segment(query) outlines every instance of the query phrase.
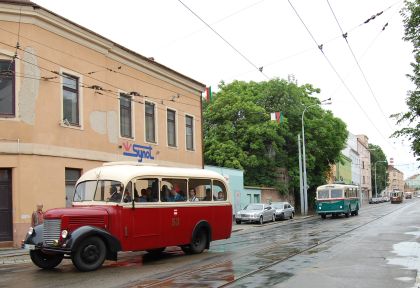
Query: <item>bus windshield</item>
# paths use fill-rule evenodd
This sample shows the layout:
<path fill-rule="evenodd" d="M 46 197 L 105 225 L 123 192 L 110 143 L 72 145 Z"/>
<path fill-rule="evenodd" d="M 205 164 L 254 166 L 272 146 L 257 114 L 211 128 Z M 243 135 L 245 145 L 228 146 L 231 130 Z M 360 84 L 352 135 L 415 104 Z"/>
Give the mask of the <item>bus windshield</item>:
<path fill-rule="evenodd" d="M 331 198 L 342 198 L 343 196 L 343 190 L 341 189 L 331 189 Z"/>
<path fill-rule="evenodd" d="M 329 190 L 318 190 L 318 197 L 316 198 L 321 199 L 325 199 L 329 198 Z"/>
<path fill-rule="evenodd" d="M 120 202 L 122 197 L 123 186 L 120 182 L 116 181 L 108 180 L 100 180 L 96 181 L 92 180 L 88 181 L 82 182 L 77 185 L 73 200 L 74 202 L 93 201 L 105 201 Z"/>

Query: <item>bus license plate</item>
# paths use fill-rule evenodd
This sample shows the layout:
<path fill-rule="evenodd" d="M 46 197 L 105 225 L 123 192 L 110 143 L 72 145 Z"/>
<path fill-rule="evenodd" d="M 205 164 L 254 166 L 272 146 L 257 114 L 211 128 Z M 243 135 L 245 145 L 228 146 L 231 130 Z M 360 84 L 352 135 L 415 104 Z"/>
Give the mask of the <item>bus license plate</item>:
<path fill-rule="evenodd" d="M 24 247 L 24 249 L 29 250 L 35 250 L 35 245 L 31 244 L 25 244 Z"/>

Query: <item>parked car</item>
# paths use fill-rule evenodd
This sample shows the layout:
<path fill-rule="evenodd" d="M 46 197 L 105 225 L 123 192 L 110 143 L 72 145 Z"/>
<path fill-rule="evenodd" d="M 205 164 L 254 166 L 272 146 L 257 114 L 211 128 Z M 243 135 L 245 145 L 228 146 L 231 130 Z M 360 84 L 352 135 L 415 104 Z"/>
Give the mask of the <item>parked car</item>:
<path fill-rule="evenodd" d="M 275 216 L 276 220 L 291 219 L 293 219 L 295 213 L 295 209 L 294 208 L 290 203 L 286 202 L 272 202 L 271 205 L 275 211 Z"/>
<path fill-rule="evenodd" d="M 275 221 L 275 212 L 273 208 L 268 204 L 256 203 L 251 203 L 253 204 L 249 204 L 242 210 L 238 211 L 235 215 L 235 220 L 237 224 L 241 224 L 243 222 L 254 222 L 262 224 L 265 222 L 270 221 Z"/>

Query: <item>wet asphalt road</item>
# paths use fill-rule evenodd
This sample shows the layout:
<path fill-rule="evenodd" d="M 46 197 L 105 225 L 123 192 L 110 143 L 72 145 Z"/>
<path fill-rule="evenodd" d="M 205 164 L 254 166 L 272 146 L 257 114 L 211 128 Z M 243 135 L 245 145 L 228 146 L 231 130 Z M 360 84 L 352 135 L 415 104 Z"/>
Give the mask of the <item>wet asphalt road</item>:
<path fill-rule="evenodd" d="M 340 217 L 335 219 L 329 218 L 322 220 L 317 216 L 301 221 L 297 220 L 268 223 L 262 226 L 253 224 L 235 225 L 235 229 L 243 229 L 233 233 L 231 239 L 212 242 L 211 250 L 199 255 L 184 255 L 180 249 L 171 246 L 160 258 L 152 258 L 143 252 L 119 253 L 119 262 L 107 261 L 101 269 L 87 273 L 78 272 L 73 266 L 70 260 L 65 260 L 55 270 L 49 271 L 40 270 L 30 263 L 23 263 L 11 265 L 0 265 L 0 287 L 170 287 L 353 287 L 418 287 L 420 279 L 416 272 L 420 270 L 420 199 L 412 199 L 400 204 L 382 203 L 363 207 L 359 215 L 348 218 Z"/>

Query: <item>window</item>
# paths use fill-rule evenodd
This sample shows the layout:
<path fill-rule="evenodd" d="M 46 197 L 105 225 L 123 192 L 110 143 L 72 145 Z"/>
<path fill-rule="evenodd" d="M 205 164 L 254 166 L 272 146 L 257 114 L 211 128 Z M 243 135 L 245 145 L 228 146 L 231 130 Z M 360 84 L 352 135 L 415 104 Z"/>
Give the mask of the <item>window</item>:
<path fill-rule="evenodd" d="M 186 123 L 186 149 L 189 150 L 194 150 L 194 146 L 193 135 L 194 137 L 193 117 L 187 115 L 185 119 Z"/>
<path fill-rule="evenodd" d="M 72 205 L 73 196 L 74 192 L 74 188 L 77 181 L 80 178 L 81 174 L 81 169 L 79 169 L 65 168 L 65 185 L 66 203 L 66 207 L 71 207 Z"/>
<path fill-rule="evenodd" d="M 158 191 L 159 183 L 159 179 L 155 178 L 140 178 L 142 179 L 137 179 L 133 181 L 134 183 L 134 198 L 135 202 L 158 202 L 159 200 L 159 195 Z"/>
<path fill-rule="evenodd" d="M 63 120 L 68 121 L 69 125 L 80 126 L 79 119 L 79 90 L 78 88 L 79 84 L 79 80 L 77 77 L 67 74 L 63 74 Z"/>
<path fill-rule="evenodd" d="M 0 117 L 15 117 L 15 101 L 14 84 L 15 86 L 14 79 L 15 79 L 14 74 L 14 66 L 15 62 L 8 60 L 0 60 Z"/>
<path fill-rule="evenodd" d="M 318 194 L 317 199 L 328 199 L 329 197 L 329 190 L 318 190 L 317 193 Z"/>
<path fill-rule="evenodd" d="M 162 178 L 161 195 L 161 201 L 166 202 L 175 202 L 186 201 L 187 199 L 187 180 L 183 179 Z"/>
<path fill-rule="evenodd" d="M 363 178 L 363 184 L 366 184 L 365 177 L 364 175 Z"/>
<path fill-rule="evenodd" d="M 261 195 L 257 194 L 252 195 L 254 196 L 254 203 L 260 203 L 260 196 Z"/>
<path fill-rule="evenodd" d="M 213 199 L 216 201 L 222 201 L 227 199 L 226 190 L 225 186 L 221 181 L 217 180 L 213 180 Z"/>
<path fill-rule="evenodd" d="M 196 192 L 196 197 L 201 201 L 211 201 L 211 180 L 209 179 L 190 179 L 188 185 L 189 183 L 189 189 L 194 188 Z"/>
<path fill-rule="evenodd" d="M 331 198 L 342 198 L 343 196 L 343 191 L 340 189 L 331 189 Z"/>
<path fill-rule="evenodd" d="M 145 121 L 146 141 L 149 142 L 156 143 L 155 130 L 155 104 L 146 101 L 145 106 Z"/>
<path fill-rule="evenodd" d="M 176 139 L 176 112 L 168 109 L 167 112 L 167 132 L 168 146 L 175 147 L 177 146 Z"/>
<path fill-rule="evenodd" d="M 132 133 L 132 104 L 131 97 L 123 93 L 120 93 L 120 133 L 122 137 L 131 138 L 132 138 L 133 134 Z"/>

